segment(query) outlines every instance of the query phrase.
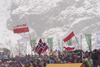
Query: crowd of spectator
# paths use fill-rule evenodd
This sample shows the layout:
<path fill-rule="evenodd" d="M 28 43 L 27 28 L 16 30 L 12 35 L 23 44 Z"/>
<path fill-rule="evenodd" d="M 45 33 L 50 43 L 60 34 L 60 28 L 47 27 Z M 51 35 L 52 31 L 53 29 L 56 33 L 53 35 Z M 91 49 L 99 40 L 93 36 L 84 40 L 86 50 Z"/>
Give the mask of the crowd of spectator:
<path fill-rule="evenodd" d="M 39 55 L 41 56 L 37 55 L 32 55 L 20 56 L 12 57 L 6 60 L 2 59 L 0 59 L 0 67 L 7 67 L 5 66 L 10 67 L 46 67 L 47 64 L 62 64 L 77 63 L 82 63 L 86 66 L 84 67 L 99 67 L 100 65 L 100 50 L 95 50 L 91 52 L 76 51 L 78 52 L 70 51 L 68 54 L 65 50 L 62 54 L 59 50 L 57 55 L 55 54 L 50 55 L 52 56 L 44 55 Z"/>

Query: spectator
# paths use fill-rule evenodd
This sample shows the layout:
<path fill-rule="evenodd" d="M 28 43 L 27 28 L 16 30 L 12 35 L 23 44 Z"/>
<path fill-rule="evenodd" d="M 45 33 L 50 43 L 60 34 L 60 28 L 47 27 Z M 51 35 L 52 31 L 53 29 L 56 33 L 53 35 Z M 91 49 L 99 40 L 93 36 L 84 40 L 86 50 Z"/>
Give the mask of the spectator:
<path fill-rule="evenodd" d="M 51 58 L 50 63 L 53 64 L 54 64 L 54 62 L 53 58 Z"/>
<path fill-rule="evenodd" d="M 98 66 L 100 67 L 100 50 L 99 48 L 98 55 Z"/>
<path fill-rule="evenodd" d="M 33 67 L 32 63 L 30 61 L 29 67 Z"/>
<path fill-rule="evenodd" d="M 95 49 L 92 54 L 93 63 L 93 67 L 97 67 L 98 65 L 98 53 L 96 49 Z"/>

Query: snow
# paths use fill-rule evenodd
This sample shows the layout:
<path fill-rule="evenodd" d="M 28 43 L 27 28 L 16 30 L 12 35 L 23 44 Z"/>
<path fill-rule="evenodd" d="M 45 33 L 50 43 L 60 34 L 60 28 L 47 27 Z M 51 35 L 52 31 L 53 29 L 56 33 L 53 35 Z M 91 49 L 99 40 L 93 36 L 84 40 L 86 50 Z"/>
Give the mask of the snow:
<path fill-rule="evenodd" d="M 74 26 L 76 24 L 81 22 L 79 21 L 90 19 L 90 17 L 85 17 L 83 18 L 79 18 L 74 21 L 70 26 L 70 28 Z"/>
<path fill-rule="evenodd" d="M 14 48 L 17 43 L 18 45 L 17 40 L 21 38 L 22 38 L 21 34 L 14 34 L 12 29 L 8 29 L 7 24 L 11 25 L 9 24 L 11 23 L 7 23 L 7 21 L 9 18 L 13 20 L 13 22 L 14 22 L 18 20 L 18 23 L 16 24 L 21 24 L 22 20 L 24 23 L 25 21 L 21 19 L 26 19 L 25 17 L 29 16 L 30 17 L 35 20 L 27 20 L 29 21 L 28 24 L 30 30 L 30 34 L 33 39 L 36 39 L 37 43 L 39 39 L 39 38 L 43 38 L 43 39 L 46 43 L 47 38 L 51 37 L 52 38 L 53 38 L 54 49 L 58 48 L 57 41 L 57 37 L 59 36 L 63 37 L 66 32 L 67 34 L 69 30 L 73 30 L 75 33 L 83 35 L 82 36 L 82 45 L 86 45 L 82 47 L 84 48 L 82 49 L 88 50 L 88 47 L 84 34 L 87 33 L 87 32 L 92 34 L 92 42 L 93 48 L 96 43 L 95 42 L 95 34 L 100 31 L 99 30 L 100 20 L 99 21 L 100 15 L 100 2 L 99 0 L 93 1 L 95 0 L 73 0 L 75 1 L 69 0 L 34 0 L 3 0 L 5 1 L 0 0 L 0 43 L 4 45 L 5 48 L 6 46 L 8 41 L 11 41 L 11 46 L 12 44 Z M 41 29 L 36 27 L 41 27 L 42 29 L 41 28 L 42 33 L 36 33 L 38 32 L 36 31 Z M 31 53 L 29 49 L 31 48 L 29 42 L 28 44 L 28 52 Z M 11 10 L 11 4 L 14 4 L 13 8 Z M 42 28 L 40 23 L 43 23 L 44 25 Z M 15 17 L 17 17 L 20 19 L 15 20 Z M 65 3 L 69 3 L 68 2 L 73 4 L 67 4 Z M 10 50 L 9 44 L 8 47 Z M 63 44 L 66 45 L 66 43 Z M 89 32 L 90 31 L 92 32 Z"/>

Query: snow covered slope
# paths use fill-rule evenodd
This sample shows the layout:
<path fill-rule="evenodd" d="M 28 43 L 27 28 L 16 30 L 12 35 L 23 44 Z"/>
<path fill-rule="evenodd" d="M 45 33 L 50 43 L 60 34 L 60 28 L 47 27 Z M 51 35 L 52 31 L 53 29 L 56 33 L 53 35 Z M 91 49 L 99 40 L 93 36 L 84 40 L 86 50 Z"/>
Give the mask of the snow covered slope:
<path fill-rule="evenodd" d="M 11 31 L 12 31 L 13 28 L 11 27 L 14 25 L 25 23 L 27 23 L 30 30 L 31 37 L 34 39 L 39 39 L 40 37 L 45 39 L 45 42 L 48 37 L 52 37 L 54 41 L 53 45 L 55 46 L 54 48 L 55 50 L 58 46 L 57 45 L 57 36 L 62 36 L 70 30 L 73 30 L 75 34 L 81 34 L 82 36 L 82 45 L 86 45 L 82 48 L 88 50 L 88 48 L 84 34 L 88 34 L 88 33 L 92 34 L 92 45 L 95 45 L 95 34 L 100 31 L 99 29 L 100 27 L 100 0 L 11 0 L 10 18 L 8 19 L 6 25 L 7 23 L 7 29 Z"/>

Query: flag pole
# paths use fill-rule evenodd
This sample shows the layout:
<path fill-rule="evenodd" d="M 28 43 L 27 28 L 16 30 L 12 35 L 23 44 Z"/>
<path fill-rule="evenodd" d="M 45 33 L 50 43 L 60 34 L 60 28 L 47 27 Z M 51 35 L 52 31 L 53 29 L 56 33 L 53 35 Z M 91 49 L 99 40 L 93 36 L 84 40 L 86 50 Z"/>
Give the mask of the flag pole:
<path fill-rule="evenodd" d="M 83 59 L 83 55 L 82 44 L 81 46 L 82 56 L 82 61 Z"/>
<path fill-rule="evenodd" d="M 82 54 L 81 52 L 82 56 L 82 61 L 83 59 L 83 55 L 82 46 L 81 44 L 81 48 Z M 75 37 L 75 38 L 77 42 L 78 46 L 79 44 L 79 43 L 76 36 Z"/>
<path fill-rule="evenodd" d="M 31 51 L 31 56 L 32 54 L 32 50 L 31 39 L 30 32 L 29 34 L 30 39 Z"/>
<path fill-rule="evenodd" d="M 48 37 L 47 39 L 48 47 L 49 47 L 48 52 L 48 56 L 49 56 L 51 48 L 50 49 L 50 45 L 48 41 Z"/>
<path fill-rule="evenodd" d="M 81 42 L 82 60 L 83 60 L 83 49 L 82 49 L 82 43 Z M 82 42 L 82 41 L 81 41 Z"/>
<path fill-rule="evenodd" d="M 63 39 L 62 41 L 62 45 L 61 50 L 62 48 L 61 53 L 62 55 L 63 53 Z M 65 49 L 65 51 L 66 51 L 66 50 Z"/>
<path fill-rule="evenodd" d="M 30 39 L 30 45 L 31 45 L 31 55 L 32 55 L 32 45 L 31 45 L 31 39 Z M 28 17 L 27 17 L 27 22 L 26 23 L 28 24 Z M 32 37 L 30 36 L 30 31 L 29 31 L 29 36 Z M 27 26 L 29 26 L 27 25 Z M 28 28 L 29 28 L 29 27 Z"/>
<path fill-rule="evenodd" d="M 25 48 L 25 57 L 27 54 L 27 43 L 26 41 Z M 26 34 L 24 33 L 23 33 L 24 35 Z"/>
<path fill-rule="evenodd" d="M 77 43 L 79 47 L 79 43 L 76 36 L 75 37 L 75 38 L 77 42 Z"/>
<path fill-rule="evenodd" d="M 46 40 L 46 44 L 47 42 L 49 49 L 48 47 L 48 51 L 47 55 L 49 56 L 50 51 L 50 47 L 48 43 L 48 40 Z"/>
<path fill-rule="evenodd" d="M 26 43 L 26 56 L 27 54 L 27 41 Z"/>

